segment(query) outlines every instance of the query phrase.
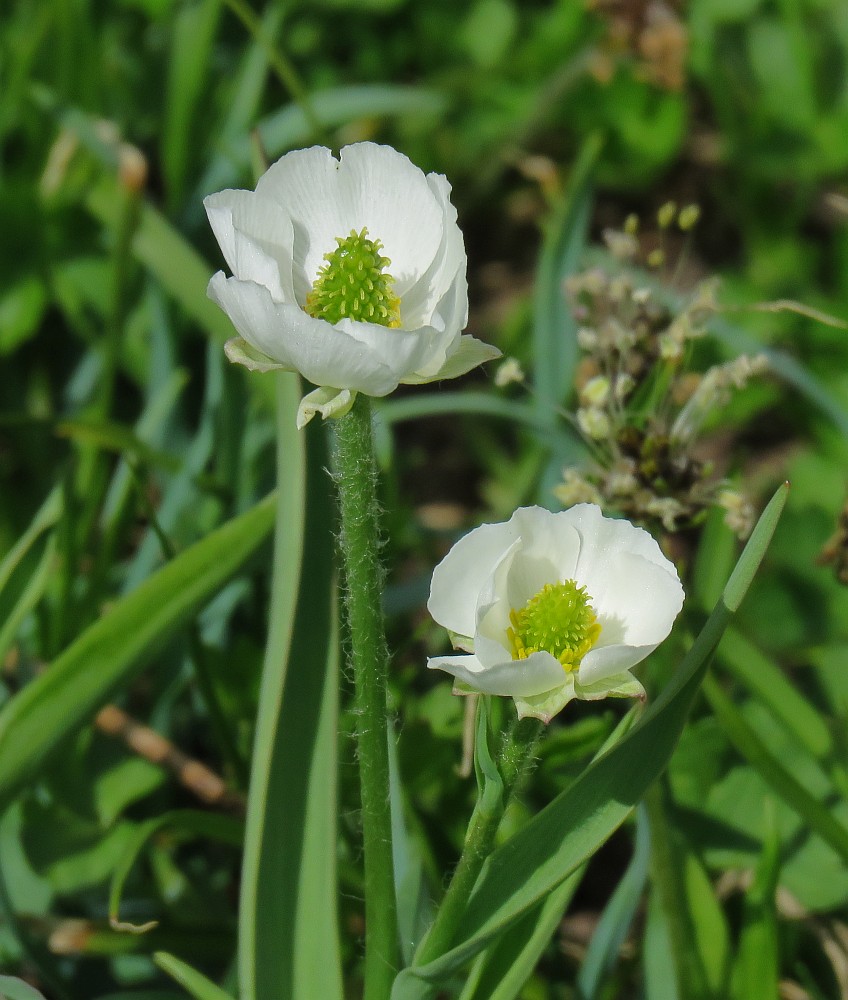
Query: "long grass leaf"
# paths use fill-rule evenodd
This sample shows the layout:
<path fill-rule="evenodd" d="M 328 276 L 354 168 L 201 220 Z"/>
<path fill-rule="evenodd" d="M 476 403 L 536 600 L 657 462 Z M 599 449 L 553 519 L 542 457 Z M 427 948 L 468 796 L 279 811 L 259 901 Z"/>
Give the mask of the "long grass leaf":
<path fill-rule="evenodd" d="M 335 889 L 336 727 L 338 688 L 338 655 L 332 575 L 332 517 L 320 427 L 311 425 L 306 435 L 296 430 L 294 417 L 299 400 L 299 380 L 294 376 L 278 376 L 278 447 L 279 489 L 269 636 L 266 649 L 251 778 L 239 918 L 239 966 L 242 995 L 246 1000 L 333 998 L 342 996 Z M 309 559 L 304 558 L 303 541 L 310 538 Z"/>

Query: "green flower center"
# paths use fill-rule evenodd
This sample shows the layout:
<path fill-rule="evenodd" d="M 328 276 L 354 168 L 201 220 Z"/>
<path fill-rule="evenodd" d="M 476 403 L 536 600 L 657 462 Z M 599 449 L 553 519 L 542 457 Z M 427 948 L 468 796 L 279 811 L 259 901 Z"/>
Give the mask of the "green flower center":
<path fill-rule="evenodd" d="M 352 229 L 348 237 L 336 237 L 337 248 L 323 257 L 326 263 L 320 270 L 306 299 L 305 310 L 308 314 L 334 324 L 345 318 L 391 327 L 400 327 L 400 299 L 392 293 L 394 278 L 383 271 L 392 262 L 381 254 L 382 242 L 368 238 L 367 229 L 363 228 L 359 233 Z"/>
<path fill-rule="evenodd" d="M 566 671 L 576 670 L 584 656 L 596 643 L 601 631 L 585 588 L 578 586 L 573 579 L 555 584 L 547 584 L 520 609 L 509 612 L 512 627 L 507 629 L 513 658 L 525 659 L 532 653 L 542 650 L 549 652 L 559 660 Z"/>

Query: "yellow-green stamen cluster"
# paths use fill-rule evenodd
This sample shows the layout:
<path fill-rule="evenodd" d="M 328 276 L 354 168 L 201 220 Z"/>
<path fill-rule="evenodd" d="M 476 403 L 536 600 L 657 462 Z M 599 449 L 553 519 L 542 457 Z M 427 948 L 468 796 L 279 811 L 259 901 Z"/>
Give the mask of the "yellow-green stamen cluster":
<path fill-rule="evenodd" d="M 336 237 L 337 249 L 324 255 L 326 263 L 320 270 L 306 301 L 305 310 L 308 314 L 334 324 L 345 318 L 395 328 L 400 326 L 400 299 L 391 292 L 395 278 L 383 271 L 392 262 L 381 254 L 382 242 L 368 238 L 367 229 L 363 228 L 359 233 L 352 229 L 348 237 Z"/>
<path fill-rule="evenodd" d="M 576 670 L 584 656 L 596 643 L 601 631 L 585 588 L 578 586 L 573 579 L 554 584 L 547 584 L 520 609 L 509 612 L 512 627 L 507 629 L 513 657 L 517 659 L 526 659 L 531 653 L 544 650 L 556 657 L 566 671 Z"/>

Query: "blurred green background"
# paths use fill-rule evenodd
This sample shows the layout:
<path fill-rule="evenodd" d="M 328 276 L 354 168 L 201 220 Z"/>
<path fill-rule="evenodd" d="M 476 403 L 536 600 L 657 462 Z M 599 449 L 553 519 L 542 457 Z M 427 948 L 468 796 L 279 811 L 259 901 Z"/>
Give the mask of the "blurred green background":
<path fill-rule="evenodd" d="M 698 203 L 702 213 L 675 291 L 716 273 L 728 319 L 703 350 L 704 363 L 765 346 L 775 351 L 775 373 L 736 397 L 709 428 L 738 480 L 760 504 L 787 477 L 793 494 L 769 559 L 717 661 L 733 717 L 700 704 L 672 765 L 664 803 L 684 878 L 683 904 L 715 997 L 802 997 L 834 999 L 848 995 L 848 858 L 812 824 L 784 781 L 786 771 L 840 820 L 847 823 L 848 592 L 819 554 L 828 541 L 844 561 L 847 537 L 836 534 L 848 483 L 848 332 L 793 312 L 754 312 L 745 306 L 788 298 L 848 321 L 848 5 L 838 0 L 568 0 L 520 3 L 516 0 L 320 0 L 249 7 L 245 0 L 6 0 L 0 9 L 0 542 L 1 697 L 8 700 L 112 606 L 169 558 L 258 501 L 274 484 L 273 382 L 229 367 L 221 349 L 230 324 L 205 297 L 205 281 L 223 263 L 202 211 L 202 196 L 225 187 L 251 187 L 264 162 L 300 145 L 384 141 L 450 179 L 468 249 L 471 332 L 521 361 L 533 390 L 494 388 L 492 366 L 457 385 L 401 390 L 378 410 L 390 572 L 387 596 L 400 772 L 406 787 L 410 842 L 433 895 L 456 858 L 475 792 L 459 773 L 464 708 L 444 680 L 423 675 L 424 656 L 445 646 L 423 609 L 431 568 L 459 531 L 533 501 L 551 506 L 561 466 L 579 454 L 560 408 L 569 406 L 577 357 L 561 284 L 603 232 L 637 212 L 649 243 L 663 202 Z M 270 546 L 265 544 L 141 673 L 111 691 L 121 714 L 78 729 L 9 803 L 0 821 L 0 968 L 29 978 L 52 1000 L 182 997 L 150 959 L 163 946 L 233 989 L 241 811 L 253 734 L 269 592 Z M 598 856 L 532 978 L 514 997 L 674 999 L 673 934 L 644 893 L 649 873 L 626 828 Z M 613 728 L 618 707 L 571 708 L 549 731 L 536 781 L 508 816 L 513 825 L 568 784 Z M 356 784 L 344 679 L 340 773 L 340 906 L 345 974 L 355 997 L 362 927 Z M 689 549 L 692 613 L 715 597 L 736 546 L 716 517 Z M 109 883 L 123 861 L 136 855 L 120 907 L 123 920 L 161 922 L 145 936 L 109 928 Z M 225 822 L 151 829 L 151 819 L 199 805 Z M 226 782 L 204 798 L 185 778 L 185 759 L 198 760 Z M 630 863 L 629 904 L 609 917 L 608 900 Z M 656 683 L 685 643 L 681 636 L 650 674 Z M 586 951 L 600 918 L 604 962 Z M 149 731 L 168 741 L 156 759 Z"/>

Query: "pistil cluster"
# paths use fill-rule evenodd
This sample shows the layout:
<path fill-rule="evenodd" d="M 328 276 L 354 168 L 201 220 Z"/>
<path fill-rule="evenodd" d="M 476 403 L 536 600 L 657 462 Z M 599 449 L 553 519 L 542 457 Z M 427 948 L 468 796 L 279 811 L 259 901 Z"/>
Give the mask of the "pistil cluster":
<path fill-rule="evenodd" d="M 511 627 L 507 632 L 513 656 L 517 659 L 525 659 L 532 653 L 545 650 L 557 658 L 567 672 L 577 670 L 582 659 L 596 643 L 601 631 L 585 587 L 579 587 L 573 579 L 554 584 L 547 584 L 521 608 L 510 612 Z"/>
<path fill-rule="evenodd" d="M 345 318 L 395 328 L 400 327 L 400 299 L 392 293 L 394 278 L 384 270 L 391 264 L 390 259 L 381 255 L 382 242 L 368 237 L 367 230 L 364 226 L 359 232 L 353 229 L 347 237 L 336 237 L 337 249 L 324 255 L 325 264 L 320 270 L 306 300 L 305 311 L 315 318 L 323 319 L 334 324 Z"/>

